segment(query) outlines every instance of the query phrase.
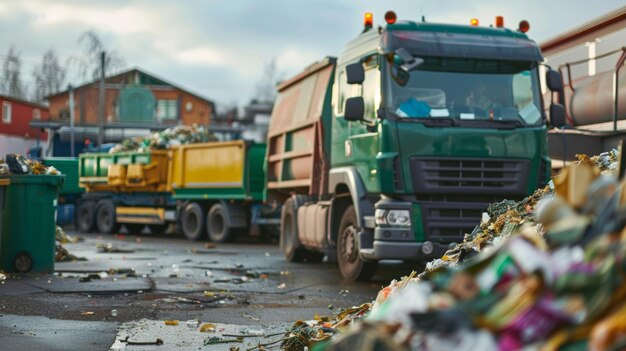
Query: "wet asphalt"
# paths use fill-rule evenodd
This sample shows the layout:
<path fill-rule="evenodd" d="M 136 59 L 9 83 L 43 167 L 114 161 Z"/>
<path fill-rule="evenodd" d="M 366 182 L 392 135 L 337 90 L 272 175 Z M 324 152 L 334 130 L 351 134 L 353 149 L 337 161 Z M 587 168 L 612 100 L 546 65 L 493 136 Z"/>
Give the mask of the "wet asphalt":
<path fill-rule="evenodd" d="M 208 245 L 204 242 L 192 242 L 176 236 L 146 234 L 138 236 L 82 234 L 83 242 L 63 245 L 73 254 L 88 259 L 83 261 L 57 263 L 53 275 L 37 274 L 10 275 L 0 286 L 0 350 L 59 350 L 142 350 L 156 347 L 134 347 L 115 340 L 129 336 L 151 340 L 161 336 L 164 342 L 158 349 L 228 350 L 229 346 L 203 346 L 202 341 L 212 336 L 198 331 L 194 321 L 219 325 L 218 331 L 231 330 L 245 333 L 249 330 L 281 331 L 297 320 L 306 320 L 335 313 L 338 309 L 373 301 L 379 289 L 390 281 L 410 272 L 414 265 L 395 262 L 383 263 L 371 282 L 357 283 L 343 280 L 335 263 L 291 263 L 284 260 L 277 243 L 246 237 L 229 244 Z M 180 325 L 164 327 L 164 320 L 178 320 Z"/>

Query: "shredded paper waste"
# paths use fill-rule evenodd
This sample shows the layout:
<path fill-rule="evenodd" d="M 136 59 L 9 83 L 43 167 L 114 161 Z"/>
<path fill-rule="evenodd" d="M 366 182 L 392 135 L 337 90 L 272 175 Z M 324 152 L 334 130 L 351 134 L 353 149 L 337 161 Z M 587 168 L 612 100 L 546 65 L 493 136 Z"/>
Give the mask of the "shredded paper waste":
<path fill-rule="evenodd" d="M 620 152 L 614 150 L 594 157 L 578 155 L 579 161 L 568 166 L 545 187 L 519 202 L 505 201 L 491 205 L 475 230 L 441 258 L 430 262 L 422 274 L 414 272 L 382 289 L 373 304 L 366 304 L 330 317 L 317 318 L 313 321 L 299 321 L 286 333 L 281 346 L 285 350 L 337 351 L 342 350 L 522 350 L 618 350 L 626 348 L 626 186 L 621 169 Z"/>
<path fill-rule="evenodd" d="M 124 140 L 109 150 L 109 153 L 130 152 L 134 151 L 141 152 L 157 149 L 166 149 L 172 146 L 187 144 L 217 141 L 217 139 L 213 133 L 209 131 L 205 126 L 191 125 L 181 125 L 158 132 L 156 132 L 149 136 L 143 137 L 135 137 Z"/>
<path fill-rule="evenodd" d="M 54 166 L 47 166 L 38 161 L 28 159 L 18 154 L 7 154 L 5 159 L 0 159 L 0 175 L 23 175 L 27 174 L 38 175 L 57 175 L 61 174 Z"/>

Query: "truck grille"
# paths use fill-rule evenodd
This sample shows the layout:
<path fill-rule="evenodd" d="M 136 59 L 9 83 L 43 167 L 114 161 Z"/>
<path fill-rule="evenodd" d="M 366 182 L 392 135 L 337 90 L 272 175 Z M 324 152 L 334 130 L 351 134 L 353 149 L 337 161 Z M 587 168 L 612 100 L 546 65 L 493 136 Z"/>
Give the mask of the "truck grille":
<path fill-rule="evenodd" d="M 471 233 L 474 227 L 480 223 L 482 214 L 487 208 L 490 203 L 501 201 L 505 199 L 518 199 L 526 195 L 529 167 L 529 160 L 458 158 L 431 159 L 427 158 L 412 158 L 410 161 L 413 187 L 417 200 L 421 206 L 425 234 L 428 240 L 445 243 L 462 241 L 464 233 Z"/>
<path fill-rule="evenodd" d="M 416 197 L 421 207 L 424 231 L 428 240 L 442 243 L 459 242 L 463 240 L 464 234 L 471 233 L 475 226 L 479 224 L 483 213 L 491 203 L 503 200 L 503 199 L 495 196 L 469 195 L 418 195 Z"/>
<path fill-rule="evenodd" d="M 448 158 L 440 159 L 412 158 L 410 162 L 412 175 L 412 180 L 415 193 L 428 194 L 438 193 L 455 194 L 462 193 L 469 194 L 473 193 L 484 194 L 513 194 L 522 195 L 526 191 L 529 166 L 528 160 L 508 160 L 465 158 Z"/>

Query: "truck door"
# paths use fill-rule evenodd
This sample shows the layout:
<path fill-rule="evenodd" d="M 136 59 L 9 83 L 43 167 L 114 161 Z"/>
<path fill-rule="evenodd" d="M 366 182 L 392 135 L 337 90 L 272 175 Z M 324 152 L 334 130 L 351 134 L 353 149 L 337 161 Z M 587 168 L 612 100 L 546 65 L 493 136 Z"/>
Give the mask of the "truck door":
<path fill-rule="evenodd" d="M 381 98 L 380 87 L 380 74 L 377 56 L 373 55 L 363 63 L 365 70 L 365 79 L 363 85 L 348 85 L 346 80 L 345 65 L 339 68 L 337 91 L 335 103 L 335 116 L 333 126 L 333 132 L 332 161 L 333 167 L 348 166 L 354 166 L 364 182 L 368 192 L 378 192 L 378 187 L 376 165 L 376 158 L 379 148 L 378 120 L 376 112 L 380 105 Z M 345 102 L 349 97 L 362 96 L 365 103 L 365 121 L 348 122 L 343 118 Z"/>

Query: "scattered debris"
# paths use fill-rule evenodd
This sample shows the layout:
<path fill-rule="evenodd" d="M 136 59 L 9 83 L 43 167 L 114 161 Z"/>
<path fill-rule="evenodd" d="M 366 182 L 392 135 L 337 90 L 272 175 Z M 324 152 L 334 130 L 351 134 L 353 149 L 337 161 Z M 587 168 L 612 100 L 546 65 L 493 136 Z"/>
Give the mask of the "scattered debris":
<path fill-rule="evenodd" d="M 209 323 L 205 323 L 203 324 L 202 324 L 199 330 L 201 332 L 214 332 L 216 331 L 216 327 L 215 324 Z"/>
<path fill-rule="evenodd" d="M 251 315 L 247 314 L 243 314 L 242 316 L 246 318 L 248 318 L 256 322 L 260 321 L 260 319 Z"/>
<path fill-rule="evenodd" d="M 96 246 L 98 250 L 98 252 L 103 253 L 134 253 L 135 251 L 136 250 L 128 249 L 123 249 L 111 243 L 106 243 L 108 244 L 97 244 Z"/>
<path fill-rule="evenodd" d="M 172 326 L 177 326 L 179 325 L 179 321 L 177 320 L 165 320 L 164 323 L 165 325 Z"/>
<path fill-rule="evenodd" d="M 204 345 L 204 346 L 211 345 L 219 344 L 232 343 L 242 343 L 243 339 L 242 338 L 232 339 L 222 339 L 224 338 L 214 336 L 209 338 L 205 340 Z"/>
<path fill-rule="evenodd" d="M 125 343 L 128 345 L 163 345 L 163 343 L 164 343 L 162 339 L 158 338 L 154 341 L 130 341 L 128 335 L 127 337 L 123 339 L 119 339 L 120 342 Z"/>
<path fill-rule="evenodd" d="M 95 314 L 95 312 L 91 311 L 84 311 L 86 312 L 82 312 L 81 315 L 86 316 L 90 316 Z"/>
<path fill-rule="evenodd" d="M 282 283 L 278 285 L 277 288 L 278 289 L 284 289 L 286 288 L 286 284 L 284 283 Z"/>

